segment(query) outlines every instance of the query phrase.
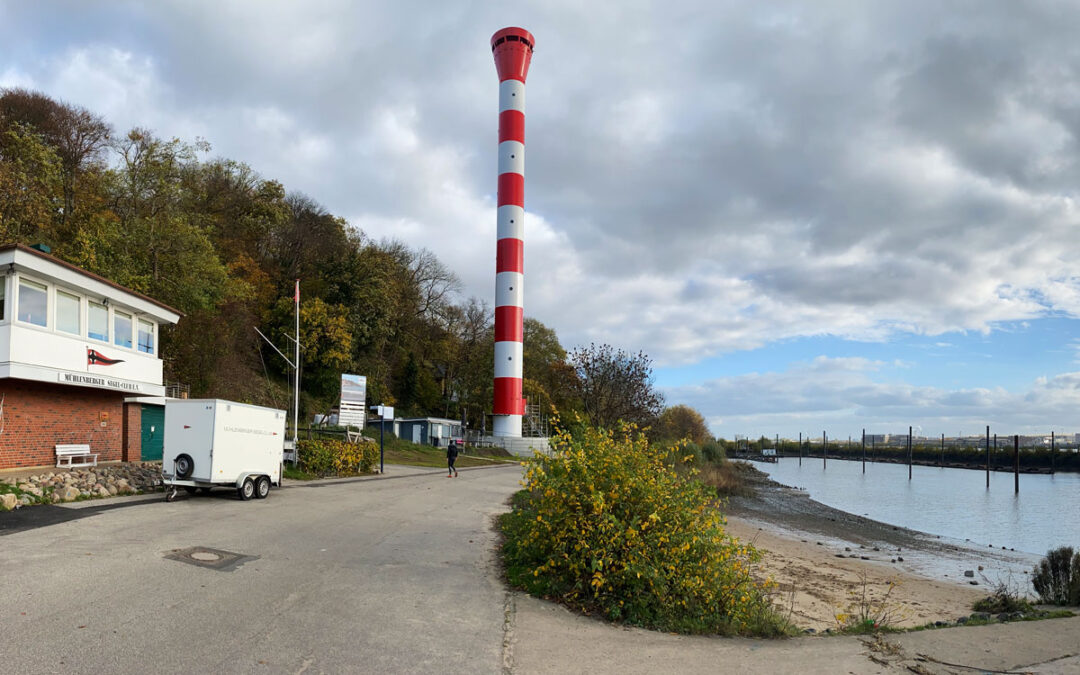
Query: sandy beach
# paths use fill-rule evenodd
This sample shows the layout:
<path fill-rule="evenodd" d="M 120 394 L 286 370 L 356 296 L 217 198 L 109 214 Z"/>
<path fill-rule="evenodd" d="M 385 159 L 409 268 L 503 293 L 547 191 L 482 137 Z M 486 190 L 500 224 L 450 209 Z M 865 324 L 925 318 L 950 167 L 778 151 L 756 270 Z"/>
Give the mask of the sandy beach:
<path fill-rule="evenodd" d="M 888 623 L 898 627 L 911 627 L 939 621 L 953 622 L 972 613 L 972 604 L 992 591 L 994 585 L 1004 579 L 1022 592 L 1030 590 L 1026 572 L 1034 562 L 1029 555 L 996 549 L 983 549 L 966 542 L 952 541 L 842 512 L 814 501 L 804 492 L 778 484 L 755 472 L 751 479 L 756 493 L 751 497 L 732 497 L 725 506 L 729 533 L 754 545 L 765 554 L 758 570 L 778 582 L 778 601 L 796 625 L 818 631 L 838 628 L 836 614 L 850 614 L 861 606 L 863 592 L 888 614 Z M 969 569 L 975 576 L 964 576 Z"/>

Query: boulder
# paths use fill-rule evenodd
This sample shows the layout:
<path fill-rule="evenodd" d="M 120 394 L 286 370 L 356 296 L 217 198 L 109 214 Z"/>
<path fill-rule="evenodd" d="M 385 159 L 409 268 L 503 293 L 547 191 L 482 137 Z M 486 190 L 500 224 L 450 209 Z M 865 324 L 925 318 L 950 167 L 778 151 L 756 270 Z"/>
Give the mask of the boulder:
<path fill-rule="evenodd" d="M 18 486 L 19 489 L 23 491 L 34 495 L 38 497 L 41 497 L 43 493 L 40 487 L 29 483 L 23 483 Z"/>
<path fill-rule="evenodd" d="M 15 508 L 17 502 L 17 498 L 14 494 L 6 493 L 4 494 L 0 494 L 0 507 L 4 510 L 10 510 Z"/>
<path fill-rule="evenodd" d="M 974 571 L 972 570 L 967 570 L 964 572 L 964 576 L 969 578 L 974 577 Z"/>
<path fill-rule="evenodd" d="M 102 497 L 108 497 L 112 495 L 109 492 L 104 486 L 98 485 L 95 489 L 95 495 Z"/>
<path fill-rule="evenodd" d="M 80 494 L 79 490 L 71 486 L 66 486 L 57 489 L 53 494 L 58 497 L 60 501 L 68 502 L 76 499 Z"/>
<path fill-rule="evenodd" d="M 24 494 L 19 497 L 18 502 L 20 506 L 25 506 L 29 505 L 33 503 L 31 498 L 28 494 Z"/>

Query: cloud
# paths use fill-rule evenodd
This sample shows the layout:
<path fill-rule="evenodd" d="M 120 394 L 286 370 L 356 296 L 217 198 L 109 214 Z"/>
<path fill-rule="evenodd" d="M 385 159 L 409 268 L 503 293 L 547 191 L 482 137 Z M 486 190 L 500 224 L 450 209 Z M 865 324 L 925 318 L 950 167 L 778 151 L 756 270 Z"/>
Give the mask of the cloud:
<path fill-rule="evenodd" d="M 866 359 L 818 357 L 811 361 L 791 364 L 786 370 L 715 379 L 697 385 L 665 388 L 666 398 L 693 406 L 704 415 L 714 433 L 723 437 L 773 435 L 795 438 L 800 433 L 819 434 L 823 428 L 833 436 L 858 435 L 864 427 L 868 433 L 898 433 L 910 425 L 920 426 L 927 435 L 977 434 L 988 424 L 1004 433 L 1044 433 L 1070 425 L 1076 408 L 1080 403 L 1080 371 L 1034 380 L 1024 391 L 1012 392 L 1000 387 L 979 387 L 950 389 L 883 380 L 874 374 L 887 364 Z"/>
<path fill-rule="evenodd" d="M 529 80 L 525 310 L 554 328 L 568 346 L 596 340 L 651 354 L 659 365 L 694 363 L 713 355 L 797 337 L 831 335 L 861 340 L 886 340 L 899 335 L 991 330 L 1001 323 L 1055 314 L 1080 317 L 1080 239 L 1076 239 L 1080 94 L 1080 53 L 1073 48 L 1080 10 L 1056 3 L 942 4 L 880 3 L 705 3 L 688 8 L 645 2 L 578 5 L 572 3 L 470 4 L 233 1 L 156 3 L 136 8 L 105 3 L 27 3 L 5 6 L 0 53 L 7 65 L 0 82 L 32 85 L 106 115 L 120 128 L 146 125 L 164 136 L 205 137 L 215 150 L 307 194 L 375 237 L 396 237 L 433 251 L 464 279 L 466 295 L 492 298 L 494 269 L 496 81 L 486 40 L 501 25 L 525 24 L 539 41 Z"/>

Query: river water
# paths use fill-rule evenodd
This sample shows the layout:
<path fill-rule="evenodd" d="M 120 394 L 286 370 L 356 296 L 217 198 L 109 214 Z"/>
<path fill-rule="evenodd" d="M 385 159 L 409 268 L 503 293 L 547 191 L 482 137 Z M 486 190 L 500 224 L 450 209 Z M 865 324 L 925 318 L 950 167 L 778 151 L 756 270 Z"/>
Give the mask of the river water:
<path fill-rule="evenodd" d="M 775 464 L 755 462 L 755 466 L 781 484 L 805 489 L 814 500 L 850 513 L 866 516 L 875 520 L 958 540 L 968 540 L 975 546 L 1013 549 L 1040 556 L 1059 546 L 1080 547 L 1080 473 L 1061 473 L 1053 475 L 1020 474 L 1020 494 L 1014 494 L 1014 477 L 1011 473 L 991 472 L 990 488 L 986 489 L 986 475 L 984 471 L 920 466 L 912 466 L 912 480 L 908 479 L 907 465 L 867 462 L 865 475 L 860 461 L 829 460 L 824 469 L 821 458 L 803 458 L 801 467 L 797 458 L 782 458 Z"/>

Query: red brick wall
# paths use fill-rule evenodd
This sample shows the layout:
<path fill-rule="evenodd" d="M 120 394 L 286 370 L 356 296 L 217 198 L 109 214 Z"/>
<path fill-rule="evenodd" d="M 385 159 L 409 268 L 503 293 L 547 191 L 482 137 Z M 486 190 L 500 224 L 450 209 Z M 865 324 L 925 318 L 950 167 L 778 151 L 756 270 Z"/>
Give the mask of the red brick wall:
<path fill-rule="evenodd" d="M 98 461 L 122 460 L 123 393 L 104 390 L 5 378 L 0 380 L 0 393 L 3 397 L 3 431 L 0 435 L 0 469 L 27 466 L 55 465 L 55 444 L 89 443 L 93 452 L 99 454 Z M 108 415 L 102 427 L 102 414 Z"/>
<path fill-rule="evenodd" d="M 124 403 L 123 439 L 123 460 L 131 462 L 141 461 L 141 403 Z"/>

